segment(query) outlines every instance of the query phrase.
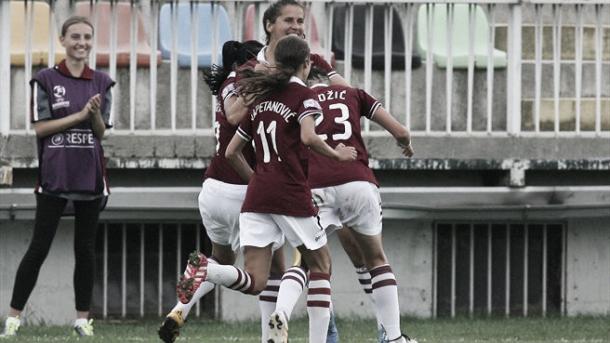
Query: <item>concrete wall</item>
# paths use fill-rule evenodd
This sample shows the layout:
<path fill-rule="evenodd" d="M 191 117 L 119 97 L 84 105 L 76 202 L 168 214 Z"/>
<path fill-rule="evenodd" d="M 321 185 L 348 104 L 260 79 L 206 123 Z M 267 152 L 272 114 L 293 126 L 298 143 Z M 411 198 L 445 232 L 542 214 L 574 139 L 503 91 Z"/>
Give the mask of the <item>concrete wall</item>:
<path fill-rule="evenodd" d="M 566 280 L 565 293 L 567 315 L 610 315 L 610 213 L 605 217 L 567 220 Z M 432 317 L 433 295 L 433 223 L 431 219 L 413 220 L 402 220 L 386 219 L 384 223 L 384 243 L 387 255 L 398 281 L 401 312 L 406 315 L 427 318 Z M 73 221 L 63 219 L 49 255 L 40 273 L 37 285 L 25 309 L 24 318 L 26 322 L 34 324 L 68 324 L 74 319 L 74 299 L 72 282 L 73 264 Z M 336 236 L 331 234 L 329 241 L 333 262 L 332 288 L 335 310 L 338 316 L 373 318 L 373 311 L 369 301 L 357 282 L 354 269 L 341 247 Z M 33 222 L 29 220 L 0 221 L 0 318 L 6 316 L 10 302 L 16 269 L 31 239 Z M 257 298 L 221 288 L 218 295 L 218 316 L 224 320 L 250 320 L 259 316 Z M 294 313 L 295 317 L 306 316 L 303 295 Z M 116 297 L 118 290 L 109 289 L 109 297 Z M 292 249 L 286 249 L 287 260 L 291 258 Z M 164 303 L 164 312 L 168 309 Z M 98 317 L 102 313 L 93 313 Z"/>
<path fill-rule="evenodd" d="M 610 315 L 610 220 L 601 218 L 593 219 L 574 219 L 569 221 L 567 230 L 567 245 L 566 298 L 567 314 L 572 316 L 584 314 L 591 315 Z"/>
<path fill-rule="evenodd" d="M 386 253 L 397 279 L 401 313 L 411 316 L 424 317 L 430 317 L 432 313 L 432 222 L 425 221 L 409 222 L 403 221 L 385 220 L 383 234 Z M 333 272 L 331 280 L 333 305 L 337 315 L 353 317 L 374 318 L 374 313 L 369 299 L 362 290 L 358 282 L 354 268 L 340 245 L 336 235 L 330 235 L 329 240 L 329 246 L 331 250 L 333 265 Z M 249 320 L 260 316 L 256 297 L 245 295 L 222 287 L 220 296 L 221 302 L 221 319 L 226 320 Z M 306 292 L 301 297 L 293 314 L 294 317 L 306 316 L 306 309 L 305 304 Z M 286 255 L 291 257 L 291 249 L 286 249 Z"/>
<path fill-rule="evenodd" d="M 38 281 L 24 310 L 23 317 L 26 323 L 35 324 L 65 325 L 72 322 L 75 318 L 75 307 L 73 285 L 74 258 L 73 251 L 73 220 L 62 219 L 52 246 L 48 256 L 40 271 Z M 0 225 L 0 318 L 4 318 L 8 311 L 13 289 L 16 271 L 31 239 L 33 228 L 33 221 L 2 221 Z"/>

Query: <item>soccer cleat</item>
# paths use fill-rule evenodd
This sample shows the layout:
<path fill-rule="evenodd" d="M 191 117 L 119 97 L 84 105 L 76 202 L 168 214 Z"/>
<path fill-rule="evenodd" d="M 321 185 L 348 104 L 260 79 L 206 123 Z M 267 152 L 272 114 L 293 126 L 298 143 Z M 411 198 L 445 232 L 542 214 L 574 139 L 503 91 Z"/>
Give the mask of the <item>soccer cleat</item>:
<path fill-rule="evenodd" d="M 401 335 L 401 336 L 397 338 L 392 340 L 387 339 L 383 342 L 390 343 L 394 342 L 399 343 L 418 343 L 416 340 L 412 339 L 406 335 L 404 334 Z"/>
<path fill-rule="evenodd" d="M 2 334 L 0 334 L 0 338 L 16 336 L 18 330 L 21 324 L 19 317 L 16 317 L 8 316 L 5 321 L 5 325 Z"/>
<path fill-rule="evenodd" d="M 285 316 L 284 312 L 275 312 L 271 314 L 269 322 L 269 338 L 266 343 L 288 343 L 288 323 Z"/>
<path fill-rule="evenodd" d="M 181 303 L 185 304 L 189 303 L 195 293 L 203 281 L 205 281 L 207 276 L 207 271 L 208 261 L 205 255 L 202 254 L 197 251 L 190 254 L 184 274 L 181 276 L 176 288 L 177 295 Z"/>
<path fill-rule="evenodd" d="M 82 337 L 87 336 L 94 336 L 94 331 L 93 324 L 92 326 L 93 320 L 91 319 L 83 323 L 77 324 L 75 322 L 74 329 L 74 330 L 77 335 Z"/>
<path fill-rule="evenodd" d="M 159 328 L 158 333 L 159 337 L 163 342 L 168 343 L 173 343 L 179 335 L 180 328 L 184 326 L 184 320 L 182 316 L 182 311 L 173 311 L 168 314 L 162 324 Z"/>

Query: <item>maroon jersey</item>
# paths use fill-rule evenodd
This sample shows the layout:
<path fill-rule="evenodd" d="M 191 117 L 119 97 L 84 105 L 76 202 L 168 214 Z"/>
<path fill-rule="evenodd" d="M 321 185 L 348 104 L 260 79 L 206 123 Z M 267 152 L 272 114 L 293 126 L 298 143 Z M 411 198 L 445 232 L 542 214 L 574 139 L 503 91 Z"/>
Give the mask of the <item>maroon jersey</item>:
<path fill-rule="evenodd" d="M 204 178 L 212 178 L 226 183 L 235 184 L 248 184 L 237 173 L 232 167 L 225 157 L 225 152 L 228 145 L 237 130 L 237 126 L 231 125 L 226 118 L 224 107 L 224 100 L 231 96 L 235 95 L 235 74 L 233 71 L 223 83 L 217 96 L 217 100 L 214 127 L 216 142 L 216 152 L 210 164 L 205 173 Z M 242 151 L 247 162 L 253 167 L 255 161 L 254 152 L 252 146 L 248 145 Z"/>
<path fill-rule="evenodd" d="M 309 163 L 309 184 L 311 188 L 318 188 L 334 186 L 354 181 L 367 181 L 379 185 L 368 164 L 368 154 L 361 135 L 361 117 L 372 118 L 374 113 L 381 105 L 377 100 L 362 90 L 338 85 L 332 86 L 319 86 L 311 88 L 316 92 L 318 100 L 323 110 L 323 116 L 316 119 L 316 132 L 333 148 L 340 143 L 354 147 L 357 151 L 357 160 L 350 162 L 339 162 L 313 152 L 311 153 Z"/>
<path fill-rule="evenodd" d="M 249 115 L 240 123 L 238 134 L 247 141 L 254 140 L 256 156 L 256 166 L 254 174 L 249 183 L 244 203 L 242 207 L 242 212 L 253 212 L 288 215 L 298 217 L 306 217 L 315 215 L 316 211 L 313 206 L 310 188 L 307 184 L 307 169 L 308 149 L 300 140 L 300 121 L 307 116 L 321 114 L 320 106 L 316 100 L 316 94 L 305 86 L 302 81 L 294 76 L 288 85 L 280 92 L 276 93 L 264 100 L 257 102 L 251 107 Z"/>

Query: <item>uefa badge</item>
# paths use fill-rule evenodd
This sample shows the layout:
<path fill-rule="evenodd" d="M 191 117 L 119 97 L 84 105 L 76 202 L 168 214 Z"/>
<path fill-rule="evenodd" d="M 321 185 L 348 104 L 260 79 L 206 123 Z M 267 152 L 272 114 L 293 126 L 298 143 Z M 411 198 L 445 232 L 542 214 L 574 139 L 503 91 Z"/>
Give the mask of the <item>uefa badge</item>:
<path fill-rule="evenodd" d="M 64 87 L 60 85 L 57 85 L 53 87 L 53 93 L 56 99 L 59 101 L 63 100 L 63 99 L 65 96 L 66 92 L 65 87 Z"/>

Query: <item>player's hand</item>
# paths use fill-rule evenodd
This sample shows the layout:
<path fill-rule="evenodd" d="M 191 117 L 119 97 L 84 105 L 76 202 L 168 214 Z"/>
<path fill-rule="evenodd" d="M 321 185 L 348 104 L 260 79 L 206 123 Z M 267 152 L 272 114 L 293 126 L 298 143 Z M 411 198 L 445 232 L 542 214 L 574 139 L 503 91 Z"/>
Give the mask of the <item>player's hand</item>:
<path fill-rule="evenodd" d="M 403 155 L 407 157 L 411 157 L 414 155 L 414 151 L 412 147 L 411 142 L 409 142 L 406 144 L 399 142 L 398 141 L 398 146 L 401 148 L 402 152 Z"/>
<path fill-rule="evenodd" d="M 88 112 L 90 116 L 99 112 L 101 108 L 101 98 L 100 94 L 96 94 L 90 98 L 86 106 L 85 105 L 86 109 L 88 106 Z"/>
<path fill-rule="evenodd" d="M 355 160 L 357 156 L 357 152 L 355 148 L 350 146 L 345 146 L 345 145 L 341 143 L 336 146 L 334 150 L 337 152 L 339 161 L 353 161 Z"/>
<path fill-rule="evenodd" d="M 310 54 L 310 60 L 312 64 L 312 66 L 314 66 L 318 69 L 327 74 L 333 71 L 334 70 L 332 66 L 321 56 L 317 54 Z"/>

